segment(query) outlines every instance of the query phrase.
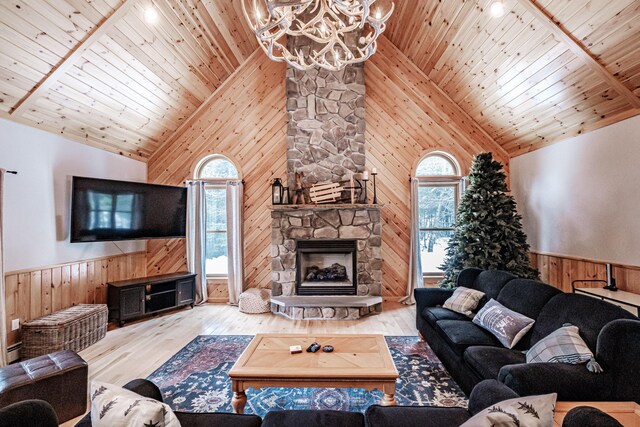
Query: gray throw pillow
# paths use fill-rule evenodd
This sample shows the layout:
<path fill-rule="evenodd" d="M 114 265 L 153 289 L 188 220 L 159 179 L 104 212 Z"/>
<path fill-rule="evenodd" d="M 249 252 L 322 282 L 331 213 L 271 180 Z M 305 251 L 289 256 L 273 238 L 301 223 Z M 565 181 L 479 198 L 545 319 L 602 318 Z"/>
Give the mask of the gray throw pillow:
<path fill-rule="evenodd" d="M 552 427 L 557 393 L 534 396 L 520 397 L 500 402 L 480 412 L 459 427 L 477 427 L 500 426 L 510 427 L 514 426 L 525 427 Z"/>
<path fill-rule="evenodd" d="M 454 291 L 453 295 L 447 299 L 443 305 L 443 307 L 470 317 L 474 316 L 473 310 L 477 307 L 480 301 L 485 295 L 483 292 L 465 287 L 457 287 Z"/>
<path fill-rule="evenodd" d="M 587 362 L 587 369 L 591 372 L 598 373 L 602 372 L 602 368 L 595 360 L 592 352 L 584 341 L 580 336 L 578 327 L 573 325 L 567 325 L 558 329 L 539 341 L 527 351 L 526 356 L 527 363 L 558 363 L 579 364 Z"/>
<path fill-rule="evenodd" d="M 492 298 L 477 314 L 472 322 L 487 330 L 497 337 L 500 342 L 506 347 L 510 349 L 514 347 L 519 341 L 531 328 L 535 321 L 502 305 Z"/>

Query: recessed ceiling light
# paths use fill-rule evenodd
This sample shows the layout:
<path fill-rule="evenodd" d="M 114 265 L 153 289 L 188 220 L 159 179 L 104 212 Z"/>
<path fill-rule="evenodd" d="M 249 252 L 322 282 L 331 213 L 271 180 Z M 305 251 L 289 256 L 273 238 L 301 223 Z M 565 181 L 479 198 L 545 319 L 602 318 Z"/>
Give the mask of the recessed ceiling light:
<path fill-rule="evenodd" d="M 501 17 L 504 15 L 505 11 L 504 5 L 502 1 L 494 1 L 490 6 L 490 14 L 494 17 Z"/>
<path fill-rule="evenodd" d="M 152 6 L 150 6 L 145 9 L 144 13 L 144 17 L 145 21 L 149 24 L 154 24 L 158 22 L 159 16 L 157 10 Z"/>

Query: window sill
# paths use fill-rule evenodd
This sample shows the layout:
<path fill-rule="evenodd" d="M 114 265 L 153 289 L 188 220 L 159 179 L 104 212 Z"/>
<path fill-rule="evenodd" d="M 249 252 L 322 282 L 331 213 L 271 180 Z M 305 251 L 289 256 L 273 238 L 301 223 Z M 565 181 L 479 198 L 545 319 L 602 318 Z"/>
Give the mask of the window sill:
<path fill-rule="evenodd" d="M 217 280 L 226 280 L 228 279 L 228 275 L 206 275 L 206 279 Z"/>

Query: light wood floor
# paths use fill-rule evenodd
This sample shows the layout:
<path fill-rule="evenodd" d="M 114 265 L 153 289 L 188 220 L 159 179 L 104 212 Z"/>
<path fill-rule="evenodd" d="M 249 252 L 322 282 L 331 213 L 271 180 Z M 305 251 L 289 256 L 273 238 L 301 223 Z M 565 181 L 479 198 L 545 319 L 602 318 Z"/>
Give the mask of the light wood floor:
<path fill-rule="evenodd" d="M 257 333 L 322 333 L 353 334 L 380 333 L 386 335 L 417 335 L 415 324 L 415 307 L 392 302 L 384 302 L 383 313 L 358 320 L 342 321 L 327 321 L 317 320 L 295 321 L 271 314 L 249 315 L 240 313 L 236 307 L 220 304 L 209 304 L 197 307 L 192 310 L 186 309 L 144 321 L 128 324 L 121 328 L 111 328 L 104 339 L 79 354 L 89 363 L 89 381 L 98 380 L 118 385 L 122 385 L 135 378 L 145 378 L 198 335 L 253 335 Z M 64 427 L 75 425 L 78 419 L 63 424 Z"/>

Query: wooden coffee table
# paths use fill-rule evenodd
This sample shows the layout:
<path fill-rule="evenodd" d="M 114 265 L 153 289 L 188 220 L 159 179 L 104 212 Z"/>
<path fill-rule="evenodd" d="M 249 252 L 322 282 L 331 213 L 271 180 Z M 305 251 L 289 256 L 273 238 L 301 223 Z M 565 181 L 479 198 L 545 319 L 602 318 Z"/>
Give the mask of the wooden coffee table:
<path fill-rule="evenodd" d="M 233 392 L 232 405 L 234 412 L 243 413 L 247 398 L 245 392 L 248 388 L 279 387 L 344 388 L 362 388 L 367 390 L 380 389 L 384 394 L 379 404 L 387 406 L 395 405 L 395 384 L 398 374 L 383 335 L 314 335 L 292 334 L 257 334 L 230 371 Z M 322 345 L 332 345 L 335 350 L 331 353 L 323 353 L 321 349 L 316 353 L 306 353 L 306 348 L 314 341 Z M 289 347 L 293 345 L 302 345 L 303 352 L 299 354 L 290 354 Z"/>

